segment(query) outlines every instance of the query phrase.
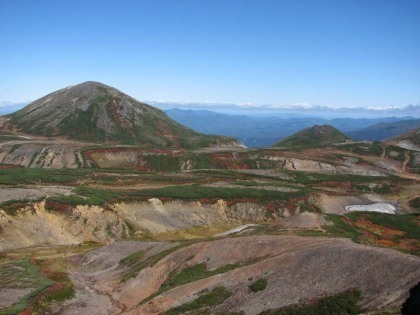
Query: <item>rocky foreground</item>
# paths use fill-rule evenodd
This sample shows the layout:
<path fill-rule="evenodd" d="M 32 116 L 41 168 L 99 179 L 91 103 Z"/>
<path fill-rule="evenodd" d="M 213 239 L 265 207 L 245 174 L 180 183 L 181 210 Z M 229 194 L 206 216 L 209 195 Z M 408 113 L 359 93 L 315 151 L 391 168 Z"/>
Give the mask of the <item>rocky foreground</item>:
<path fill-rule="evenodd" d="M 361 309 L 378 310 L 401 305 L 408 297 L 410 288 L 416 285 L 420 276 L 420 258 L 386 249 L 373 248 L 356 244 L 347 239 L 311 237 L 262 235 L 219 239 L 190 244 L 151 242 L 116 242 L 72 259 L 75 267 L 71 273 L 72 280 L 76 283 L 76 297 L 53 310 L 54 314 L 86 314 L 95 309 L 104 314 L 158 314 L 190 304 L 201 296 L 215 289 L 224 288 L 225 298 L 216 305 L 201 308 L 212 313 L 243 312 L 247 314 L 258 314 L 264 310 L 281 308 L 289 305 L 302 304 L 353 289 L 361 290 L 360 302 Z M 256 281 L 265 282 L 265 286 L 259 290 L 250 289 Z M 91 297 L 86 300 L 84 292 Z"/>

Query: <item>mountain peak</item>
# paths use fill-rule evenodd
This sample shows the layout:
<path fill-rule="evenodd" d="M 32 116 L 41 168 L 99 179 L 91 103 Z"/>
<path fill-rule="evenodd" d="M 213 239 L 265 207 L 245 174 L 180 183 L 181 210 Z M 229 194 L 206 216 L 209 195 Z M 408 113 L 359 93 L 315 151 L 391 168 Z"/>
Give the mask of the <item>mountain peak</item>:
<path fill-rule="evenodd" d="M 102 88 L 116 90 L 116 89 L 112 87 L 107 85 L 100 82 L 94 81 L 85 81 L 85 82 L 75 85 L 70 86 L 65 89 L 87 89 Z"/>
<path fill-rule="evenodd" d="M 322 138 L 327 138 L 334 134 L 335 133 L 340 132 L 339 130 L 334 127 L 330 125 L 315 125 L 312 127 L 308 128 L 308 131 L 313 133 L 315 135 Z"/>
<path fill-rule="evenodd" d="M 10 123 L 16 128 L 26 133 L 51 137 L 58 136 L 85 141 L 141 145 L 152 147 L 192 147 L 232 143 L 236 141 L 226 137 L 205 136 L 173 121 L 162 111 L 149 105 L 142 103 L 114 88 L 98 82 L 88 81 L 77 85 L 67 87 L 49 94 L 33 102 L 24 108 L 11 115 Z"/>

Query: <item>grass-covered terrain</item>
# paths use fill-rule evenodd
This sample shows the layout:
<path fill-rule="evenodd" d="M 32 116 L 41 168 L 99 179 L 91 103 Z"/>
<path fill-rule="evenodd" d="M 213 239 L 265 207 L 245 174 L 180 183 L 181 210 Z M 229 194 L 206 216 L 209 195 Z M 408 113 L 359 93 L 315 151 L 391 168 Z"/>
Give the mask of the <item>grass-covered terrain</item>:
<path fill-rule="evenodd" d="M 420 210 L 420 197 L 415 197 L 417 198 L 414 198 L 409 201 L 409 205 L 413 208 L 417 210 Z"/>
<path fill-rule="evenodd" d="M 46 289 L 34 302 L 31 307 L 34 313 L 47 313 L 47 310 L 55 303 L 63 302 L 74 297 L 75 293 L 74 285 L 68 274 L 68 262 L 62 258 L 55 259 L 41 260 L 38 263 L 46 277 L 54 282 L 54 285 Z"/>
<path fill-rule="evenodd" d="M 276 200 L 274 199 L 288 200 L 298 196 L 301 196 L 311 191 L 303 188 L 296 192 L 291 192 L 273 191 L 258 189 L 253 189 L 249 187 L 240 188 L 210 187 L 194 184 L 192 185 L 174 186 L 151 190 L 143 190 L 130 194 L 129 197 L 155 197 L 157 198 L 164 197 L 187 200 L 196 200 L 204 198 L 217 200 L 218 199 L 239 199 L 243 198 L 259 200 Z"/>
<path fill-rule="evenodd" d="M 79 246 L 43 247 L 31 248 L 4 253 L 0 253 L 0 288 L 5 291 L 8 288 L 21 289 L 29 289 L 29 293 L 22 295 L 18 295 L 19 300 L 11 306 L 4 308 L 0 308 L 0 314 L 4 315 L 27 314 L 49 314 L 51 306 L 55 303 L 59 303 L 72 298 L 75 293 L 74 285 L 68 275 L 68 264 L 67 257 L 82 253 L 98 246 L 97 244 L 86 244 Z"/>
<path fill-rule="evenodd" d="M 341 145 L 337 148 L 339 149 L 351 152 L 362 155 L 366 155 L 381 156 L 384 150 L 381 144 L 377 142 L 367 142 L 363 143 L 358 143 Z"/>
<path fill-rule="evenodd" d="M 121 265 L 130 267 L 134 265 L 143 257 L 145 252 L 142 249 L 141 251 L 135 252 L 121 259 L 119 263 Z"/>
<path fill-rule="evenodd" d="M 278 199 L 287 200 L 307 194 L 319 185 L 335 183 L 351 183 L 355 189 L 362 191 L 369 191 L 363 183 L 380 182 L 384 183 L 371 191 L 378 193 L 391 193 L 390 186 L 386 184 L 390 179 L 394 182 L 402 180 L 397 178 L 350 175 L 343 174 L 329 175 L 315 173 L 282 171 L 287 181 L 281 177 L 250 174 L 243 173 L 232 170 L 217 170 L 197 171 L 190 173 L 188 177 L 175 174 L 168 175 L 162 174 L 149 174 L 142 172 L 130 172 L 122 170 L 63 169 L 59 170 L 20 168 L 0 169 L 0 185 L 49 184 L 63 184 L 76 186 L 75 195 L 49 197 L 47 201 L 73 205 L 81 204 L 96 205 L 101 205 L 111 200 L 124 198 L 131 199 L 152 197 L 191 200 L 197 200 L 202 198 L 213 199 L 237 199 L 274 200 Z M 172 186 L 153 189 L 129 190 L 118 190 L 113 184 L 117 180 L 126 185 L 147 182 L 154 182 L 167 183 Z M 236 187 L 209 187 L 201 184 L 214 182 L 219 180 L 230 182 Z M 263 189 L 264 186 L 292 188 L 297 191 L 287 192 Z M 103 188 L 94 188 L 95 184 L 109 185 L 109 189 Z M 0 206 L 8 206 L 14 202 L 8 201 Z M 82 182 L 90 186 L 83 186 Z M 186 184 L 195 182 L 198 184 Z M 177 182 L 184 185 L 176 185 Z"/>
<path fill-rule="evenodd" d="M 261 313 L 261 315 L 334 315 L 341 315 L 360 314 L 361 310 L 357 303 L 360 299 L 361 293 L 359 290 L 351 290 L 331 296 L 324 297 L 312 303 L 304 305 L 298 305 L 290 306 L 275 310 L 268 310 Z"/>
<path fill-rule="evenodd" d="M 0 185 L 13 185 L 36 184 L 55 184 L 78 185 L 79 181 L 83 181 L 93 183 L 113 184 L 117 181 L 123 184 L 147 180 L 175 182 L 185 180 L 185 177 L 180 176 L 151 173 L 127 169 L 104 169 L 90 168 L 68 169 L 56 169 L 34 168 L 14 167 L 12 168 L 0 168 Z"/>
<path fill-rule="evenodd" d="M 124 268 L 129 267 L 123 274 L 121 278 L 121 282 L 125 282 L 134 277 L 144 268 L 152 266 L 165 257 L 180 248 L 190 243 L 188 241 L 183 243 L 179 244 L 145 259 L 143 259 L 143 251 L 131 254 L 127 256 L 120 260 L 119 265 Z"/>
<path fill-rule="evenodd" d="M 202 263 L 194 265 L 185 268 L 178 271 L 175 270 L 168 275 L 168 279 L 162 284 L 159 290 L 159 293 L 166 291 L 174 287 L 178 286 L 192 282 L 202 279 L 207 278 L 214 275 L 224 273 L 239 267 L 239 264 L 228 264 L 211 271 L 208 270 L 206 263 Z"/>
<path fill-rule="evenodd" d="M 92 170 L 86 169 L 52 169 L 30 168 L 26 168 L 20 167 L 18 168 L 14 168 L 0 169 L 0 185 L 11 185 L 34 184 L 41 184 L 45 183 L 54 184 L 65 184 L 74 183 L 83 178 L 84 178 L 92 173 Z"/>
<path fill-rule="evenodd" d="M 263 278 L 259 279 L 250 285 L 249 288 L 252 290 L 250 291 L 256 292 L 261 291 L 265 289 L 267 285 L 267 280 L 266 278 Z"/>
<path fill-rule="evenodd" d="M 400 161 L 404 161 L 406 157 L 405 155 L 408 150 L 402 148 L 397 146 L 388 146 L 386 149 L 386 156 L 395 160 Z"/>
<path fill-rule="evenodd" d="M 182 314 L 194 311 L 199 311 L 193 314 L 209 314 L 209 308 L 215 306 L 222 304 L 225 300 L 231 296 L 231 292 L 229 292 L 226 288 L 222 287 L 216 287 L 208 292 L 204 292 L 197 298 L 191 302 L 182 305 L 175 308 L 169 310 L 164 313 L 166 315 L 173 315 Z"/>
<path fill-rule="evenodd" d="M 47 288 L 53 285 L 55 282 L 41 274 L 39 267 L 32 262 L 29 258 L 25 258 L 8 263 L 0 265 L 0 285 L 3 289 L 12 288 L 29 289 L 29 292 L 22 297 L 14 304 L 6 308 L 0 310 L 0 314 L 11 314 L 9 315 L 17 314 L 25 310 L 30 302 Z"/>

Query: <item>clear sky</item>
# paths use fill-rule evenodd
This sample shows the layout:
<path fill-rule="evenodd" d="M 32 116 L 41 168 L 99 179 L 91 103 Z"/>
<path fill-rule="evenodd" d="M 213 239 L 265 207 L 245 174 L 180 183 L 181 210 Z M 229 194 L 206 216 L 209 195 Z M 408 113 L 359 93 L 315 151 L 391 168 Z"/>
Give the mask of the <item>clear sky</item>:
<path fill-rule="evenodd" d="M 131 0 L 83 0 L 0 0 L 0 101 L 18 102 L 36 99 L 52 91 L 89 80 L 98 81 L 115 87 L 141 100 L 201 101 L 270 104 L 306 103 L 335 106 L 401 106 L 420 103 L 420 0 L 331 0 L 325 1 L 237 0 Z"/>

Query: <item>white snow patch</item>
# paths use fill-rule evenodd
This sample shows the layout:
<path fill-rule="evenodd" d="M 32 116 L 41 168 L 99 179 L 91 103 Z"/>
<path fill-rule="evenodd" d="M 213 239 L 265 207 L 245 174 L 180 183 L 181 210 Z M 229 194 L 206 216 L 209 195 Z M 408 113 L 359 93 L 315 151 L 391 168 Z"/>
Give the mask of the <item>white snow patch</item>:
<path fill-rule="evenodd" d="M 378 212 L 391 214 L 395 214 L 396 212 L 395 213 L 396 210 L 394 206 L 388 203 L 372 203 L 374 204 L 362 205 L 353 205 L 347 206 L 345 207 L 346 211 L 365 211 Z"/>
<path fill-rule="evenodd" d="M 214 236 L 216 237 L 220 237 L 227 236 L 231 234 L 236 233 L 248 228 L 258 226 L 257 224 L 246 224 L 230 230 L 218 234 Z"/>

